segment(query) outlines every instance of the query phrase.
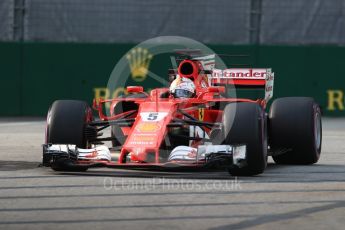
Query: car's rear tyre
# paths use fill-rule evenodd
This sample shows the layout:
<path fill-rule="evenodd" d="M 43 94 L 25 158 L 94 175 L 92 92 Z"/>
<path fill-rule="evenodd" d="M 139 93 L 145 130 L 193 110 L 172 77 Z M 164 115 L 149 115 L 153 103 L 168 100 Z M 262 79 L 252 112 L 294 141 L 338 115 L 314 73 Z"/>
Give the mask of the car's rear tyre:
<path fill-rule="evenodd" d="M 262 108 L 258 105 L 254 103 L 247 103 L 244 102 L 240 103 L 233 103 L 229 104 L 225 107 L 223 115 L 224 137 L 224 143 L 232 145 L 241 144 L 246 144 L 246 166 L 240 168 L 236 167 L 232 167 L 229 169 L 229 173 L 236 176 L 247 176 L 256 175 L 262 173 L 266 167 L 267 163 L 267 134 L 266 117 Z"/>
<path fill-rule="evenodd" d="M 272 153 L 272 157 L 277 164 L 312 164 L 317 162 L 320 156 L 322 141 L 322 134 L 321 113 L 320 108 L 313 98 L 301 97 L 277 98 L 272 104 L 270 109 L 269 120 L 270 126 L 269 130 L 270 134 L 270 146 Z"/>
<path fill-rule="evenodd" d="M 70 100 L 59 100 L 54 102 L 49 110 L 47 120 L 46 143 L 55 144 L 70 144 L 75 145 L 79 148 L 88 148 L 88 142 L 85 133 L 86 124 L 92 120 L 92 115 L 91 110 L 87 103 L 82 101 Z M 66 159 L 59 159 L 52 164 L 52 168 L 57 171 L 78 171 L 78 168 L 73 168 L 73 170 L 70 166 L 70 162 L 67 163 Z M 86 171 L 84 169 L 80 171 Z"/>
<path fill-rule="evenodd" d="M 125 141 L 125 137 L 121 128 L 117 125 L 112 125 L 111 128 L 112 145 L 114 147 L 122 146 L 123 145 Z"/>
<path fill-rule="evenodd" d="M 138 110 L 138 104 L 132 101 L 120 101 L 115 105 L 113 113 L 116 115 L 116 114 L 120 114 L 129 111 L 134 110 Z M 112 146 L 115 147 L 121 146 L 123 145 L 125 141 L 125 137 L 121 129 L 118 125 L 112 125 L 111 130 L 111 137 L 113 138 L 112 142 Z M 136 94 L 123 95 L 118 98 L 147 98 L 147 94 L 141 93 L 134 93 Z"/>

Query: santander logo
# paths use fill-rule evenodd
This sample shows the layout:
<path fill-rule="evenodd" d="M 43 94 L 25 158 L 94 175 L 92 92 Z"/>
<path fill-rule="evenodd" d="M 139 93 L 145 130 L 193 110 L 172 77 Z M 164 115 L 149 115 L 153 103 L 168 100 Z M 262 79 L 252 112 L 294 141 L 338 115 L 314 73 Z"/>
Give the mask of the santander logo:
<path fill-rule="evenodd" d="M 222 70 L 218 69 L 214 69 L 212 73 L 212 78 L 216 78 L 217 79 L 221 78 L 232 79 L 258 79 L 262 80 L 266 79 L 267 71 L 266 69 L 250 69 L 238 68 L 235 68 L 231 69 L 226 69 Z"/>

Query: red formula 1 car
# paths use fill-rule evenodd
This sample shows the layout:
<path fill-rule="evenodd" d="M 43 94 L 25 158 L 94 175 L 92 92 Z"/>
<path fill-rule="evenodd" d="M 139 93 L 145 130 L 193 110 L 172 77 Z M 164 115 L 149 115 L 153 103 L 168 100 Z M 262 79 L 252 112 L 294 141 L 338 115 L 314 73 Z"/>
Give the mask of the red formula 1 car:
<path fill-rule="evenodd" d="M 318 161 L 321 150 L 322 133 L 320 108 L 312 98 L 296 97 L 275 99 L 267 114 L 266 109 L 267 102 L 272 97 L 274 76 L 270 69 L 210 69 L 205 67 L 200 58 L 191 57 L 180 61 L 177 70 L 170 71 L 170 78 L 187 78 L 193 81 L 195 86 L 195 93 L 192 98 L 175 98 L 167 88 L 157 88 L 147 94 L 140 85 L 127 87 L 128 95 L 114 99 L 94 101 L 93 108 L 99 112 L 99 119 L 94 119 L 92 111 L 88 104 L 82 101 L 64 100 L 55 101 L 49 110 L 47 119 L 46 142 L 43 146 L 43 165 L 50 166 L 55 170 L 65 171 L 81 171 L 93 167 L 103 167 L 149 169 L 178 170 L 225 169 L 233 175 L 254 175 L 262 173 L 266 167 L 269 154 L 277 164 L 312 164 Z M 238 98 L 231 93 L 240 88 L 262 88 L 265 93 L 264 97 L 257 99 Z M 101 131 L 109 126 L 112 134 L 108 137 L 102 137 Z M 104 112 L 106 102 L 110 104 L 110 111 L 107 117 Z M 111 140 L 112 149 L 102 143 Z"/>

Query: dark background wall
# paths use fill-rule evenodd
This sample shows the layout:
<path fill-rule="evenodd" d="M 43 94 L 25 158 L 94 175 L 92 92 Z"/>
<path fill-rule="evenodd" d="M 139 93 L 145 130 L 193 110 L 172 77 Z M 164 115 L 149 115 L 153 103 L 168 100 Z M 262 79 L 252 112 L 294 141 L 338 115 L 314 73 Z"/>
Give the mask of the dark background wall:
<path fill-rule="evenodd" d="M 154 0 L 32 0 L 0 0 L 0 94 L 2 101 L 0 109 L 0 115 L 44 115 L 52 102 L 57 99 L 71 98 L 84 100 L 91 102 L 93 97 L 100 96 L 111 97 L 115 95 L 105 89 L 111 72 L 115 64 L 127 51 L 140 42 L 154 37 L 168 35 L 188 37 L 209 45 L 218 53 L 239 54 L 249 54 L 248 64 L 253 67 L 271 67 L 276 74 L 275 89 L 275 97 L 286 96 L 312 96 L 320 103 L 326 116 L 345 116 L 344 102 L 345 82 L 344 66 L 345 60 L 345 1 L 341 0 L 213 0 L 186 0 L 176 1 Z M 171 65 L 169 56 L 160 57 L 154 56 L 148 69 L 162 78 L 166 78 L 168 69 Z M 127 84 L 142 84 L 148 89 L 161 85 L 148 77 L 144 82 L 136 82 L 132 80 Z M 120 88 L 115 94 L 122 92 Z"/>
<path fill-rule="evenodd" d="M 0 56 L 1 70 L 0 84 L 1 88 L 0 95 L 3 102 L 0 108 L 0 115 L 44 115 L 52 102 L 57 99 L 78 99 L 85 100 L 91 103 L 96 94 L 105 96 L 105 90 L 111 72 L 117 62 L 135 44 L 85 44 L 63 43 L 0 43 Z M 327 46 L 266 46 L 244 45 L 210 45 L 218 53 L 228 53 L 233 54 L 244 53 L 250 55 L 246 62 L 254 67 L 271 67 L 276 75 L 274 93 L 274 97 L 295 96 L 312 96 L 320 103 L 325 115 L 334 116 L 340 116 L 345 115 L 344 105 L 345 77 L 344 59 L 345 47 Z M 167 77 L 167 69 L 171 67 L 170 59 L 166 57 L 154 57 L 148 69 L 163 78 Z M 133 80 L 127 84 L 145 85 L 146 89 L 161 86 L 159 82 L 148 78 L 143 82 L 137 82 Z M 113 92 L 109 92 L 109 98 Z"/>

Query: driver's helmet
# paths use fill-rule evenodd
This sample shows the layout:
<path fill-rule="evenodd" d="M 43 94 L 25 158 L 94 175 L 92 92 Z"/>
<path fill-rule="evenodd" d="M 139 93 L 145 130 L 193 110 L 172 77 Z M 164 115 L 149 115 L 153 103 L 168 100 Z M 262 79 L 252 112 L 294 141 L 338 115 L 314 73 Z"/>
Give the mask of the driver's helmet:
<path fill-rule="evenodd" d="M 176 98 L 189 98 L 194 97 L 195 93 L 195 86 L 192 80 L 191 80 L 187 78 L 183 78 L 178 75 L 177 75 L 176 79 L 171 83 L 170 89 L 170 93 Z"/>

